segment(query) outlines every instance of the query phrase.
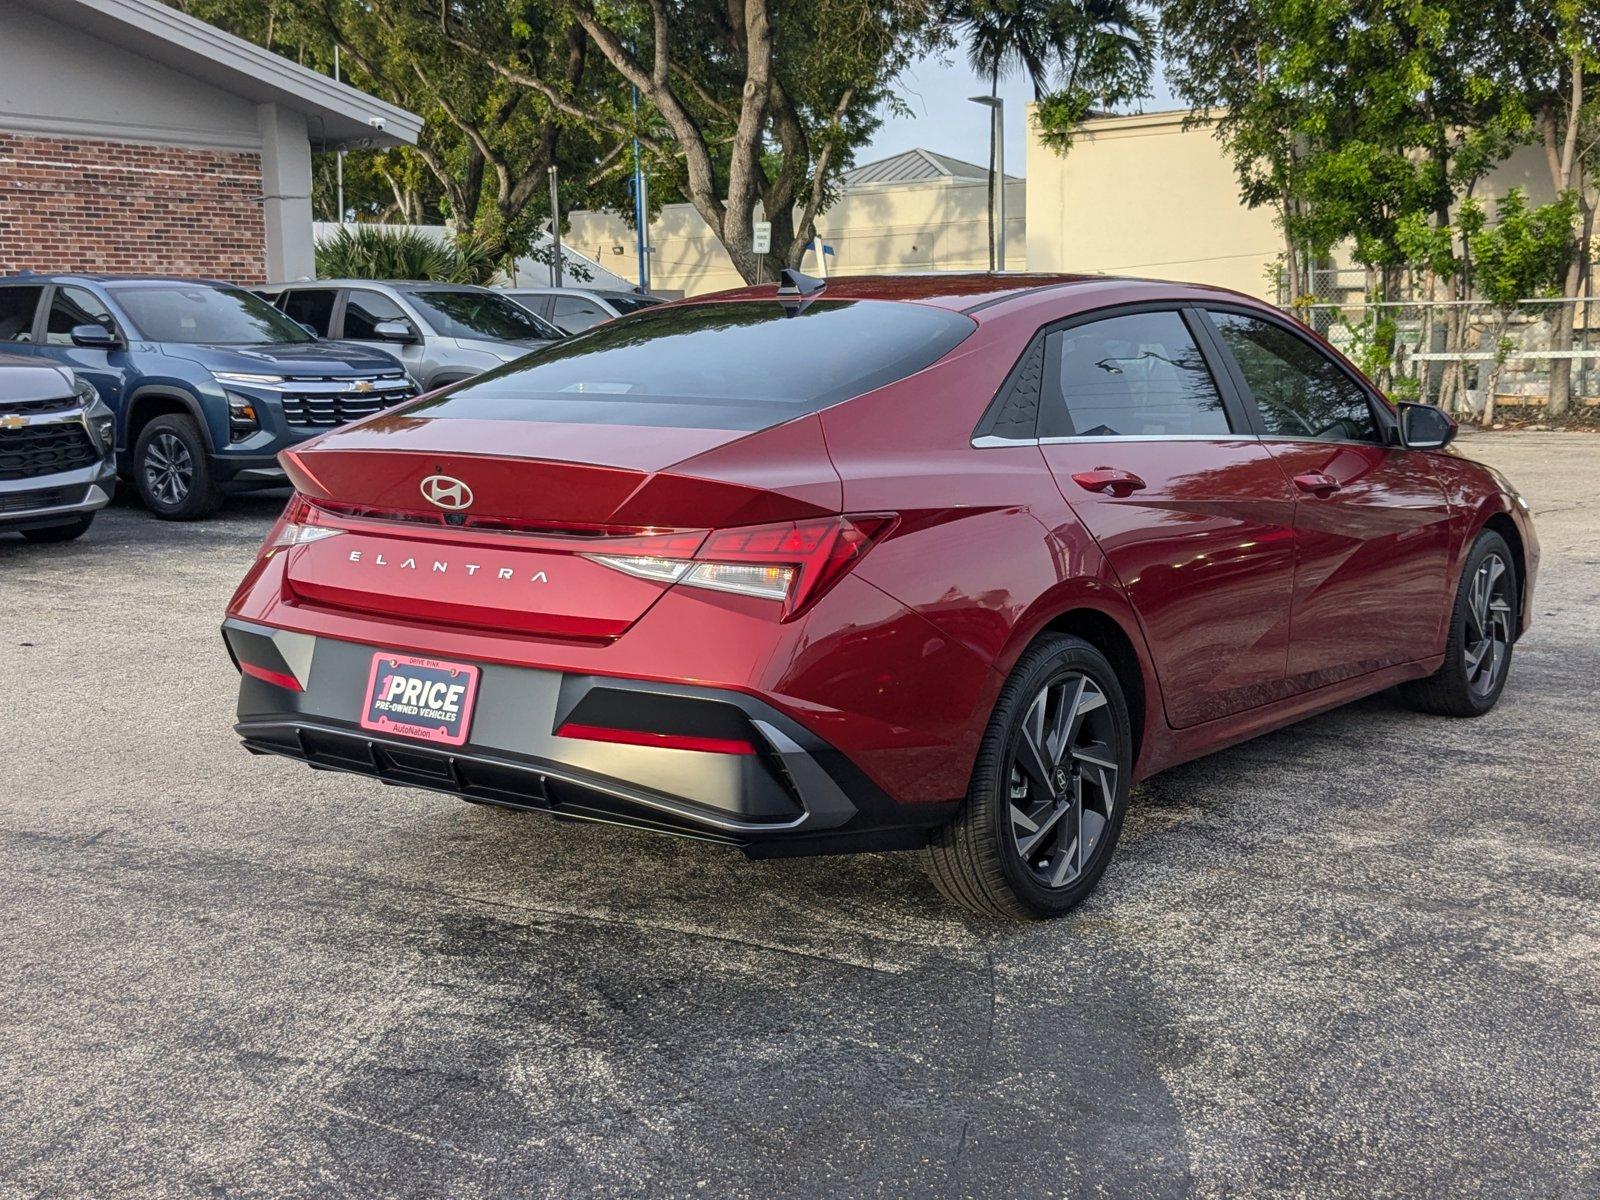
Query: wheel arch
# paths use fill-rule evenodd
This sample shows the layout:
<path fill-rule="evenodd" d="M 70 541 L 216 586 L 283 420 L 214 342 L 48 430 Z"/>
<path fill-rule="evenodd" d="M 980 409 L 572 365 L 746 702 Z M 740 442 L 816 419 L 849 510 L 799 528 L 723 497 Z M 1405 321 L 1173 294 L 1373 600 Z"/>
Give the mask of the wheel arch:
<path fill-rule="evenodd" d="M 1503 537 L 1512 551 L 1516 573 L 1517 601 L 1519 612 L 1518 637 L 1527 626 L 1528 568 L 1527 549 L 1520 530 L 1509 512 L 1503 510 L 1492 512 L 1484 519 L 1473 541 L 1484 531 L 1492 531 Z"/>
<path fill-rule="evenodd" d="M 211 431 L 198 402 L 178 389 L 157 385 L 137 389 L 129 399 L 124 427 L 124 451 L 131 456 L 143 429 L 158 417 L 169 415 L 179 415 L 192 417 L 209 452 L 215 448 Z"/>
<path fill-rule="evenodd" d="M 1116 672 L 1124 692 L 1133 739 L 1132 760 L 1137 766 L 1145 743 L 1146 725 L 1151 713 L 1151 680 L 1147 681 L 1145 664 L 1133 638 L 1118 620 L 1102 609 L 1094 607 L 1077 607 L 1054 616 L 1039 630 L 1030 643 L 1048 635 L 1069 635 L 1086 641 L 1106 657 Z"/>

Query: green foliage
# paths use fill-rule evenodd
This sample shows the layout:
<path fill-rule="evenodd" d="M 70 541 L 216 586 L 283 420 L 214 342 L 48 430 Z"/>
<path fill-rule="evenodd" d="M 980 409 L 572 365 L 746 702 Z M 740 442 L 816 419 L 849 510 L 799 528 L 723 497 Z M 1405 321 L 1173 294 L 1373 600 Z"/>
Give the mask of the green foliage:
<path fill-rule="evenodd" d="M 493 279 L 499 266 L 490 248 L 481 240 L 471 237 L 443 241 L 411 228 L 386 228 L 360 224 L 343 226 L 317 242 L 315 249 L 317 275 L 321 278 L 350 278 L 435 281 L 462 284 L 487 284 Z"/>
<path fill-rule="evenodd" d="M 1570 193 L 1555 202 L 1530 208 L 1521 188 L 1513 188 L 1497 202 L 1495 223 L 1489 225 L 1482 205 L 1472 198 L 1462 203 L 1459 224 L 1474 261 L 1474 278 L 1478 292 L 1502 311 L 1512 309 L 1523 299 L 1559 295 L 1576 242 L 1577 201 Z"/>
<path fill-rule="evenodd" d="M 1036 98 L 1035 121 L 1045 144 L 1063 154 L 1070 149 L 1077 127 L 1097 109 L 1109 109 L 1147 96 L 1154 62 L 1155 26 L 1138 0 L 956 0 L 952 13 L 958 37 L 967 43 L 968 60 L 976 73 L 995 82 L 1020 70 L 1028 76 Z"/>

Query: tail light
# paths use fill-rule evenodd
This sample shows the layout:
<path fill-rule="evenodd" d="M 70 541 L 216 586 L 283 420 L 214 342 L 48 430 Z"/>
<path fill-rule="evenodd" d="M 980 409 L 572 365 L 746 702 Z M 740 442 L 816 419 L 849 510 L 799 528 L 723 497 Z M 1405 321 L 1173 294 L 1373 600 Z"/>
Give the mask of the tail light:
<path fill-rule="evenodd" d="M 283 513 L 270 529 L 260 548 L 260 556 L 265 557 L 281 549 L 316 541 L 341 534 L 343 530 L 315 523 L 315 508 L 297 491 L 292 496 Z"/>
<path fill-rule="evenodd" d="M 895 518 L 889 514 L 865 514 L 712 531 L 692 556 L 590 554 L 585 557 L 616 570 L 658 581 L 773 600 L 782 603 L 781 619 L 790 619 L 819 598 L 892 528 Z"/>

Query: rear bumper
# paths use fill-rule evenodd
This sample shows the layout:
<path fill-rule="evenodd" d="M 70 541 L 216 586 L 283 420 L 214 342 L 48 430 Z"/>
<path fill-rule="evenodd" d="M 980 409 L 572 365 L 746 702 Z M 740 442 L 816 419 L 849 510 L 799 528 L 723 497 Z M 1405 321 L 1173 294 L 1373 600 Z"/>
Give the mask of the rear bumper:
<path fill-rule="evenodd" d="M 954 804 L 896 805 L 835 749 L 759 698 L 727 690 L 480 663 L 481 677 L 468 741 L 460 747 L 423 743 L 366 730 L 359 723 L 375 647 L 228 619 L 222 629 L 233 658 L 300 685 L 300 691 L 244 673 L 241 680 L 236 730 L 248 751 L 294 758 L 315 768 L 353 772 L 394 784 L 444 792 L 473 801 L 623 825 L 732 844 L 757 857 L 910 848 L 925 844 L 929 831 L 953 815 Z M 734 754 L 558 736 L 555 730 L 567 724 L 747 741 L 755 753 Z"/>

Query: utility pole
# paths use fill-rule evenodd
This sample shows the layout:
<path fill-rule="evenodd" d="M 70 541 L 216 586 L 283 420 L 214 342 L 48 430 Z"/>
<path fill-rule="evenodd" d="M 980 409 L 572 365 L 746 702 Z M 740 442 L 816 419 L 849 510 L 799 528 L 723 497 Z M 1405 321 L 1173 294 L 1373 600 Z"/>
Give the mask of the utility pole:
<path fill-rule="evenodd" d="M 563 287 L 562 247 L 560 226 L 561 222 L 558 195 L 558 167 L 552 163 L 548 169 L 550 191 L 551 229 L 553 257 L 552 262 L 552 284 L 558 288 Z"/>

